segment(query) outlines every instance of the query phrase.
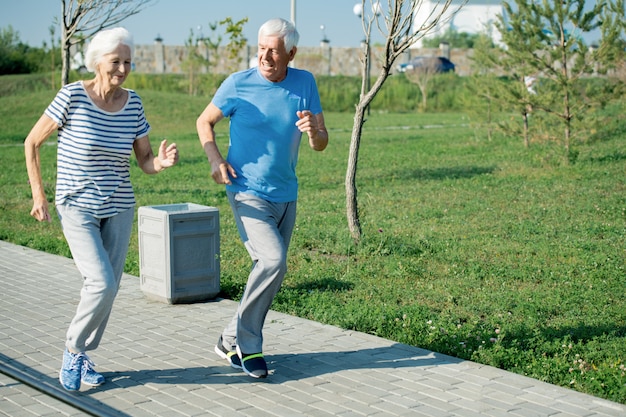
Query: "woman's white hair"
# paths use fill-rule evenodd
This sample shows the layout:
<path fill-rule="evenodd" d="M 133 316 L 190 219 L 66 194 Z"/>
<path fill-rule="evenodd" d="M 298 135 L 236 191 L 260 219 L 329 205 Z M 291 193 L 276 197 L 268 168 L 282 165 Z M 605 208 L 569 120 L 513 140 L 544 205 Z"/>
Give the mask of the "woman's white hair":
<path fill-rule="evenodd" d="M 297 46 L 299 39 L 299 34 L 294 25 L 290 22 L 281 18 L 276 18 L 267 21 L 259 28 L 258 35 L 259 39 L 262 37 L 273 37 L 275 36 L 283 38 L 285 49 L 289 52 L 295 47 Z"/>
<path fill-rule="evenodd" d="M 89 43 L 85 56 L 85 64 L 88 71 L 94 72 L 98 63 L 99 63 L 104 55 L 111 53 L 121 44 L 129 47 L 132 61 L 134 54 L 134 43 L 133 38 L 130 32 L 124 28 L 120 27 L 104 30 L 97 33 Z"/>

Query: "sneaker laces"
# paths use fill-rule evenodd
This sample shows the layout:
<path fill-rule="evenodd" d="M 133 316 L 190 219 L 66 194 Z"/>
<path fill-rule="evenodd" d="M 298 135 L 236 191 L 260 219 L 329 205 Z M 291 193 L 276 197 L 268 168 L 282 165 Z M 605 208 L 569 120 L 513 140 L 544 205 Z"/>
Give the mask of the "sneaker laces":
<path fill-rule="evenodd" d="M 89 372 L 95 372 L 94 368 L 96 365 L 86 354 L 82 353 L 81 354 L 83 358 L 83 367 L 84 371 Z"/>
<path fill-rule="evenodd" d="M 79 353 L 75 354 L 70 353 L 71 357 L 72 358 L 68 368 L 70 370 L 77 370 L 81 369 L 81 365 L 86 361 L 84 360 L 90 361 L 88 357 L 83 353 Z"/>

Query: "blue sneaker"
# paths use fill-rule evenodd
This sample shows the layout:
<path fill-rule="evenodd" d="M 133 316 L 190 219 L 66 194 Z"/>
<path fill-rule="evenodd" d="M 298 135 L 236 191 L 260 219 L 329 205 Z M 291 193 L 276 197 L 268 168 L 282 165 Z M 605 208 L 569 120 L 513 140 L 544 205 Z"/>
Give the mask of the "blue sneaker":
<path fill-rule="evenodd" d="M 81 382 L 87 385 L 94 386 L 99 386 L 101 385 L 106 381 L 103 375 L 95 371 L 94 368 L 95 364 L 89 358 L 85 353 L 84 356 L 82 369 L 81 374 Z"/>
<path fill-rule="evenodd" d="M 65 349 L 63 357 L 63 361 L 59 376 L 60 383 L 67 391 L 78 391 L 80 388 L 83 363 L 85 357 L 84 353 L 74 354 Z"/>

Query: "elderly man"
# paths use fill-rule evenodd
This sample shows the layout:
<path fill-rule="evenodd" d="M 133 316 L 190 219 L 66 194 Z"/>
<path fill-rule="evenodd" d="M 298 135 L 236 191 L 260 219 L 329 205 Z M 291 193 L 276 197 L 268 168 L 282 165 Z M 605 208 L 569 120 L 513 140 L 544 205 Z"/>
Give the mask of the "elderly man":
<path fill-rule="evenodd" d="M 268 373 L 264 357 L 262 328 L 271 304 L 282 283 L 287 270 L 287 252 L 295 222 L 298 183 L 295 171 L 302 132 L 307 134 L 310 147 L 318 152 L 324 150 L 329 142 L 316 83 L 312 73 L 287 66 L 295 57 L 299 35 L 292 23 L 282 19 L 271 19 L 259 28 L 257 67 L 231 74 L 220 87 L 211 101 L 197 120 L 198 135 L 211 167 L 212 179 L 219 184 L 225 184 L 228 197 L 241 239 L 254 263 L 235 316 L 223 331 L 214 350 L 235 368 L 242 368 L 245 373 L 255 378 L 265 378 Z M 223 158 L 215 141 L 214 126 L 225 117 L 230 118 L 230 140 L 227 157 Z"/>

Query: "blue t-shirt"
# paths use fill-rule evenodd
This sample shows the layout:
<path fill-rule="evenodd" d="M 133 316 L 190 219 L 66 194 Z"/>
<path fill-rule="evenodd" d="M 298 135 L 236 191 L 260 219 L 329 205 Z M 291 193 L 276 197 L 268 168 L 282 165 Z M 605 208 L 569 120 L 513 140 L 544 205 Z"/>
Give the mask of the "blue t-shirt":
<path fill-rule="evenodd" d="M 298 184 L 295 170 L 297 163 L 299 147 L 302 134 L 295 125 L 298 119 L 296 111 L 310 110 L 314 115 L 322 112 L 317 85 L 311 72 L 288 67 L 287 76 L 283 81 L 275 83 L 266 80 L 255 67 L 229 76 L 218 89 L 212 101 L 222 112 L 224 116 L 230 118 L 230 139 L 227 160 L 236 171 L 238 178 L 231 178 L 232 184 L 227 186 L 228 191 L 250 193 L 272 202 L 288 202 L 297 200 Z"/>

